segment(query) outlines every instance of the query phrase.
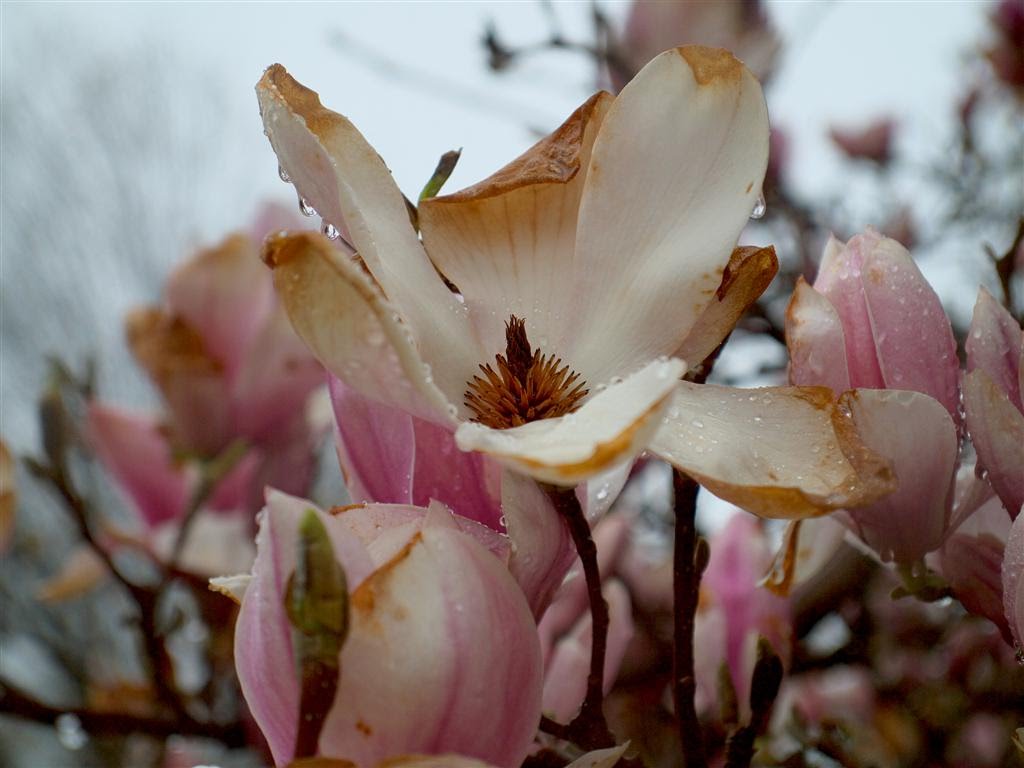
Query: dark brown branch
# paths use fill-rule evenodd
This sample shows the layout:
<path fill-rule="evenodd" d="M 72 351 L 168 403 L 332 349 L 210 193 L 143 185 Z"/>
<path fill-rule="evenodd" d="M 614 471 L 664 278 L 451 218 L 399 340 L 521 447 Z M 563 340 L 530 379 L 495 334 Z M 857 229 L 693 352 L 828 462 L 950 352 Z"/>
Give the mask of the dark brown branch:
<path fill-rule="evenodd" d="M 589 750 L 613 746 L 614 740 L 609 731 L 603 712 L 604 669 L 609 619 L 608 606 L 602 594 L 596 547 L 592 538 L 589 525 L 573 489 L 545 486 L 545 490 L 559 515 L 566 522 L 583 567 L 592 619 L 592 646 L 586 694 L 580 713 L 565 729 L 563 738 L 567 738 L 583 748 Z"/>
<path fill-rule="evenodd" d="M 707 560 L 709 550 L 705 541 L 697 536 L 695 519 L 698 484 L 675 469 L 673 479 L 675 498 L 675 525 L 673 579 L 674 609 L 673 691 L 677 724 L 686 768 L 707 768 L 701 727 L 695 708 L 696 681 L 694 671 L 694 619 L 697 606 L 700 579 Z"/>
<path fill-rule="evenodd" d="M 96 736 L 122 736 L 134 733 L 142 733 L 152 737 L 165 738 L 174 735 L 188 735 L 216 739 L 230 747 L 241 747 L 249 744 L 244 729 L 238 721 L 227 724 L 185 721 L 174 718 L 119 712 L 102 712 L 79 708 L 59 708 L 45 704 L 3 683 L 0 687 L 0 713 L 53 726 L 61 715 L 72 715 L 77 718 L 86 732 Z"/>

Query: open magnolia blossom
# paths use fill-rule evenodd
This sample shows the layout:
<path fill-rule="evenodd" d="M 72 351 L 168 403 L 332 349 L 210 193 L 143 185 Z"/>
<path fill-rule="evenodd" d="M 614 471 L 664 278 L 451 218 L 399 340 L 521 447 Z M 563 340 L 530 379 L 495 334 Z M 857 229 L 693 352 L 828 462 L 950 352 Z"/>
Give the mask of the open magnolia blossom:
<path fill-rule="evenodd" d="M 822 384 L 844 394 L 840 397 L 868 446 L 892 461 L 900 486 L 894 494 L 843 514 L 853 532 L 884 559 L 910 563 L 939 548 L 950 531 L 960 523 L 952 517 L 954 483 L 959 456 L 959 365 L 951 327 L 937 296 L 900 243 L 869 230 L 844 244 L 834 239 L 828 243 L 814 288 L 800 280 L 787 310 L 786 335 L 791 358 L 790 377 L 795 384 Z"/>
<path fill-rule="evenodd" d="M 455 516 L 437 502 L 428 509 L 401 505 L 358 505 L 323 513 L 304 500 L 269 490 L 257 538 L 257 554 L 251 575 L 214 580 L 214 586 L 242 602 L 235 633 L 235 662 L 243 694 L 279 765 L 288 765 L 295 754 L 300 722 L 300 642 L 288 609 L 290 582 L 297 567 L 300 523 L 311 509 L 326 530 L 333 558 L 343 566 L 348 596 L 347 636 L 330 660 L 339 670 L 337 689 L 324 719 L 315 753 L 323 757 L 349 761 L 362 768 L 404 755 L 455 753 L 506 768 L 518 767 L 532 745 L 540 717 L 542 665 L 536 626 L 522 592 L 507 570 L 508 542 L 484 526 Z"/>
<path fill-rule="evenodd" d="M 130 349 L 164 397 L 165 414 L 139 414 L 96 401 L 89 403 L 87 430 L 91 446 L 137 508 L 141 520 L 150 531 L 180 522 L 200 484 L 201 465 L 229 451 L 237 453 L 233 467 L 219 477 L 203 505 L 210 510 L 255 512 L 261 505 L 262 489 L 267 483 L 293 493 L 304 493 L 312 477 L 316 445 L 324 427 L 313 416 L 311 396 L 323 383 L 324 371 L 292 331 L 258 256 L 258 244 L 267 233 L 291 224 L 295 218 L 270 205 L 263 210 L 250 231 L 235 234 L 181 264 L 168 279 L 162 305 L 134 310 L 127 319 L 126 328 Z"/>
<path fill-rule="evenodd" d="M 272 237 L 264 254 L 295 329 L 329 370 L 358 394 L 453 432 L 459 449 L 477 452 L 539 481 L 570 487 L 628 463 L 648 446 L 716 492 L 761 515 L 797 518 L 870 501 L 893 489 L 888 465 L 862 447 L 850 421 L 825 390 L 744 391 L 680 384 L 688 360 L 697 365 L 716 348 L 777 268 L 771 249 L 732 249 L 760 194 L 767 161 L 768 125 L 763 94 L 750 72 L 726 51 L 695 46 L 667 51 L 648 64 L 616 97 L 601 92 L 584 103 L 560 128 L 490 178 L 455 194 L 423 200 L 417 218 L 422 240 L 412 225 L 406 202 L 380 157 L 346 118 L 322 107 L 318 97 L 275 64 L 257 86 L 264 126 L 285 175 L 331 227 L 349 232 L 355 255 L 314 234 Z"/>

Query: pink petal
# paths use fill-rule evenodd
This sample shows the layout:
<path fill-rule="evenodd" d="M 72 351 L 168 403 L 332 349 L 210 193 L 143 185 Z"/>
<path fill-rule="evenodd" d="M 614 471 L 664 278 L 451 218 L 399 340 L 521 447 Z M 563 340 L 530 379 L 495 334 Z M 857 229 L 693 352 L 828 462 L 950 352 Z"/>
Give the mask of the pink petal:
<path fill-rule="evenodd" d="M 848 509 L 849 514 L 860 537 L 885 560 L 912 563 L 940 546 L 947 535 L 953 499 L 953 485 L 958 454 L 958 440 L 953 420 L 939 402 L 921 393 L 896 390 L 856 390 L 847 398 L 854 420 L 867 446 L 892 462 L 900 486 L 894 493 L 869 505 Z M 923 445 L 929 446 L 927 451 L 920 450 Z"/>
<path fill-rule="evenodd" d="M 959 363 L 952 328 L 938 297 L 919 270 L 907 250 L 895 240 L 862 235 L 851 239 L 847 250 L 862 250 L 861 280 L 878 356 L 878 361 L 886 387 L 922 392 L 941 402 L 959 426 Z"/>
<path fill-rule="evenodd" d="M 175 520 L 185 512 L 196 477 L 183 466 L 175 463 L 171 450 L 157 421 L 150 417 L 137 415 L 93 401 L 88 405 L 87 420 L 87 433 L 90 444 L 103 464 L 131 499 L 145 524 L 152 529 L 167 521 Z"/>
<path fill-rule="evenodd" d="M 367 398 L 332 375 L 328 380 L 336 423 L 336 446 L 346 486 L 353 501 L 360 502 L 369 501 L 385 503 L 408 504 L 412 502 L 412 478 L 415 450 L 412 417 L 400 409 Z"/>
<path fill-rule="evenodd" d="M 535 617 L 540 619 L 572 564 L 576 555 L 567 527 L 546 495 L 533 480 L 526 476 L 506 470 L 501 477 L 502 508 L 513 549 L 508 569 L 523 591 Z"/>
<path fill-rule="evenodd" d="M 826 251 L 830 258 L 824 259 L 813 287 L 829 300 L 841 321 L 844 333 L 848 372 L 851 386 L 861 388 L 882 388 L 886 386 L 879 363 L 870 316 L 864 294 L 861 272 L 863 261 L 863 252 L 879 239 L 878 234 L 870 233 L 852 241 L 845 246 L 833 239 L 829 242 Z"/>
<path fill-rule="evenodd" d="M 444 427 L 413 417 L 412 421 L 415 444 L 415 455 L 413 481 L 413 503 L 425 507 L 433 498 L 442 501 L 460 516 L 476 521 L 496 531 L 503 528 L 500 489 L 502 471 L 499 465 L 482 454 L 459 451 L 454 434 Z"/>
<path fill-rule="evenodd" d="M 448 429 L 409 415 L 399 409 L 370 400 L 331 376 L 330 387 L 338 430 L 338 451 L 349 492 L 354 500 L 396 503 L 412 503 L 425 507 L 432 498 L 443 502 L 462 517 L 478 521 L 496 530 L 501 530 L 500 467 L 480 454 L 462 452 L 456 447 L 453 433 Z"/>
<path fill-rule="evenodd" d="M 850 377 L 847 366 L 845 333 L 839 316 L 827 298 L 808 285 L 801 276 L 798 281 L 786 313 L 786 341 L 790 356 L 789 375 L 791 383 L 802 386 L 819 385 L 828 387 L 838 394 L 850 388 Z"/>
<path fill-rule="evenodd" d="M 725 50 L 690 46 L 666 51 L 647 64 L 616 98 L 603 122 L 591 155 L 580 208 L 575 254 L 577 279 L 568 302 L 582 310 L 578 323 L 583 332 L 561 356 L 590 383 L 601 382 L 678 349 L 717 290 L 737 240 L 759 196 L 767 164 L 769 131 L 766 107 L 760 85 L 743 64 Z"/>
<path fill-rule="evenodd" d="M 940 553 L 939 564 L 940 571 L 966 609 L 975 614 L 988 618 L 997 625 L 1008 639 L 1010 635 L 1003 606 L 1003 587 L 1001 575 L 1006 538 L 1010 528 L 1010 519 L 998 501 L 994 498 L 971 518 L 971 527 L 965 526 L 948 538 Z M 991 521 L 982 530 L 978 530 L 978 520 L 984 517 Z"/>
<path fill-rule="evenodd" d="M 546 666 L 542 710 L 559 722 L 568 722 L 579 710 L 585 698 L 592 643 L 592 620 L 588 611 L 579 619 L 569 635 L 558 641 Z M 604 666 L 604 690 L 606 694 L 613 688 L 627 648 L 634 634 L 631 604 L 628 592 L 621 582 L 613 579 L 602 585 L 602 592 L 608 604 L 609 620 L 606 655 Z"/>
<path fill-rule="evenodd" d="M 1005 392 L 1016 409 L 1023 412 L 1021 386 L 1022 355 L 1024 355 L 1024 333 L 1008 311 L 994 299 L 985 288 L 980 287 L 966 343 L 968 372 L 978 369 L 984 370 L 1000 390 Z"/>
<path fill-rule="evenodd" d="M 340 686 L 320 739 L 321 753 L 367 765 L 396 754 L 451 752 L 488 761 L 502 768 L 518 766 L 530 749 L 539 719 L 542 668 L 535 626 L 521 591 L 500 562 L 463 533 L 445 526 L 425 526 L 401 553 L 367 579 L 351 596 L 351 631 L 342 652 Z"/>
<path fill-rule="evenodd" d="M 229 380 L 245 358 L 249 346 L 273 306 L 272 280 L 260 261 L 257 244 L 244 235 L 237 234 L 229 237 L 216 246 L 202 251 L 176 269 L 169 278 L 166 289 L 166 301 L 171 315 L 182 319 L 202 338 L 206 351 L 223 365 Z"/>
<path fill-rule="evenodd" d="M 260 451 L 250 450 L 241 458 L 228 474 L 221 479 L 214 488 L 204 505 L 209 509 L 221 511 L 232 511 L 247 510 L 251 508 L 255 480 L 262 458 Z"/>
<path fill-rule="evenodd" d="M 1024 521 L 1024 515 L 1018 515 L 1012 526 L 1006 542 L 1002 571 L 1003 601 L 1005 615 L 1018 649 L 1024 649 L 1024 577 Z"/>
<path fill-rule="evenodd" d="M 1013 406 L 1006 393 L 1000 389 L 984 369 L 979 368 L 964 376 L 964 401 L 967 426 L 978 457 L 978 464 L 987 474 L 987 478 L 1012 517 L 1016 517 L 1024 504 L 1024 415 Z"/>
<path fill-rule="evenodd" d="M 294 332 L 282 307 L 274 306 L 252 340 L 250 348 L 233 384 L 232 393 L 232 408 L 234 427 L 237 435 L 256 442 L 273 442 L 281 437 L 295 418 L 303 413 L 311 393 L 325 383 L 325 371 Z"/>

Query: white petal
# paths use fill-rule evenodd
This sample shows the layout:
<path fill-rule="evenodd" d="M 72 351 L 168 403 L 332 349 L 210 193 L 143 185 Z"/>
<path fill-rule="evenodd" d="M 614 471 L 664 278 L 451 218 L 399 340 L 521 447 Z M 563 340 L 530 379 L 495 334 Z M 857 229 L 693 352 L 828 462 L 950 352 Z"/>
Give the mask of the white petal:
<path fill-rule="evenodd" d="M 613 384 L 592 397 L 577 411 L 562 417 L 532 422 L 512 429 L 493 429 L 477 423 L 464 423 L 456 430 L 456 441 L 461 449 L 487 453 L 511 468 L 543 481 L 564 486 L 573 486 L 634 456 L 644 449 L 660 423 L 662 411 L 685 368 L 685 363 L 672 359 L 654 361 L 619 383 Z"/>
<path fill-rule="evenodd" d="M 769 132 L 766 107 L 760 85 L 741 63 L 724 50 L 690 46 L 665 52 L 650 62 L 619 94 L 606 117 L 593 150 L 581 204 L 576 246 L 577 280 L 575 303 L 584 308 L 580 323 L 586 334 L 562 356 L 591 381 L 599 381 L 652 358 L 675 353 L 720 285 L 725 266 L 760 193 L 767 162 Z"/>
<path fill-rule="evenodd" d="M 427 252 L 440 271 L 458 287 L 466 301 L 475 330 L 491 355 L 505 351 L 504 323 L 512 314 L 526 319 L 530 340 L 546 352 L 561 353 L 580 313 L 566 301 L 574 281 L 574 250 L 578 209 L 592 146 L 603 118 L 614 98 L 601 92 L 582 105 L 561 127 L 489 178 L 455 194 L 424 200 L 420 205 L 420 224 Z"/>
<path fill-rule="evenodd" d="M 274 270 L 274 283 L 294 328 L 323 365 L 349 386 L 369 398 L 438 423 L 454 424 L 454 408 L 436 385 L 407 327 L 370 278 L 356 263 L 339 252 L 323 237 L 314 232 L 274 237 L 268 240 L 265 258 Z"/>
<path fill-rule="evenodd" d="M 819 515 L 829 510 L 867 503 L 889 493 L 895 486 L 889 464 L 864 446 L 848 413 L 841 408 L 828 389 L 817 387 L 781 387 L 745 389 L 682 382 L 676 391 L 664 423 L 651 443 L 651 450 L 693 478 L 716 495 L 763 517 L 794 519 Z"/>
<path fill-rule="evenodd" d="M 314 204 L 326 220 L 348 230 L 359 255 L 388 298 L 408 322 L 424 358 L 433 366 L 439 385 L 457 402 L 483 353 L 475 348 L 466 310 L 438 277 L 411 224 L 403 197 L 382 159 L 348 119 L 321 106 L 317 94 L 298 83 L 278 64 L 267 69 L 257 88 L 265 129 L 281 165 L 303 196 Z"/>

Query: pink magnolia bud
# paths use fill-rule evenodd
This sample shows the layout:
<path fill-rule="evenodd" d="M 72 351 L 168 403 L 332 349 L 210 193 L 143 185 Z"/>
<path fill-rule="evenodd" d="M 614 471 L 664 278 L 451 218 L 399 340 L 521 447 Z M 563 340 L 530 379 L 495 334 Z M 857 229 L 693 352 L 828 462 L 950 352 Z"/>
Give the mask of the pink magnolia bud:
<path fill-rule="evenodd" d="M 1024 333 L 1009 313 L 983 287 L 979 292 L 966 344 L 968 368 L 964 381 L 964 402 L 967 425 L 978 456 L 978 462 L 1012 518 L 1018 515 L 1024 502 L 1024 407 L 1021 400 L 1024 387 Z"/>
<path fill-rule="evenodd" d="M 439 503 L 428 509 L 396 505 L 365 505 L 324 514 L 307 502 L 271 490 L 261 518 L 256 561 L 243 595 L 235 635 L 235 660 L 243 694 L 272 751 L 276 765 L 287 765 L 293 758 L 298 730 L 300 683 L 296 668 L 294 631 L 286 606 L 289 578 L 296 568 L 299 522 L 312 509 L 326 529 L 335 558 L 345 570 L 348 594 L 347 633 L 338 656 L 338 687 L 319 736 L 318 753 L 327 758 L 350 760 L 359 766 L 374 766 L 384 759 L 404 755 L 464 755 L 504 768 L 518 767 L 531 746 L 539 720 L 542 667 L 536 627 L 524 597 L 505 566 L 509 548 L 504 538 L 480 525 L 454 516 Z"/>
<path fill-rule="evenodd" d="M 952 328 L 937 295 L 922 275 L 907 250 L 897 242 L 870 230 L 844 244 L 832 238 L 827 245 L 813 289 L 802 282 L 797 288 L 787 313 L 787 340 L 791 356 L 790 378 L 797 384 L 823 384 L 837 391 L 853 388 L 900 389 L 921 392 L 939 401 L 958 422 L 959 367 Z"/>
<path fill-rule="evenodd" d="M 845 245 L 834 239 L 827 244 L 815 287 L 799 283 L 787 311 L 787 343 L 791 354 L 790 377 L 798 385 L 823 384 L 838 392 L 856 389 L 842 396 L 868 446 L 893 462 L 900 487 L 894 493 L 870 505 L 847 511 L 846 521 L 861 539 L 886 559 L 910 563 L 941 546 L 949 530 L 958 447 L 959 411 L 958 362 L 952 329 L 938 298 L 901 244 L 870 230 Z M 929 445 L 929 451 L 921 452 L 921 444 Z"/>

